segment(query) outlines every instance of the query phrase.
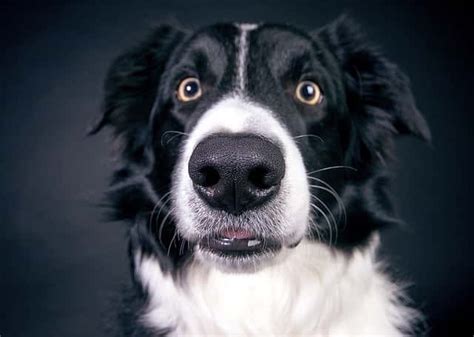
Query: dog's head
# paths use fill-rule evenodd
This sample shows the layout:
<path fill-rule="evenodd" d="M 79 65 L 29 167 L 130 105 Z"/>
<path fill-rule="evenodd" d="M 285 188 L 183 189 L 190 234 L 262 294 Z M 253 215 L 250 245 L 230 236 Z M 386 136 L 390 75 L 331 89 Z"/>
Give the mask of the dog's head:
<path fill-rule="evenodd" d="M 385 188 L 393 138 L 399 134 L 413 134 L 425 139 L 430 137 L 426 123 L 416 108 L 406 76 L 365 41 L 352 22 L 343 18 L 313 33 L 307 33 L 289 26 L 269 24 L 218 24 L 191 33 L 164 26 L 157 28 L 145 42 L 121 56 L 114 62 L 107 77 L 104 113 L 92 132 L 110 124 L 120 146 L 120 161 L 113 180 L 110 195 L 117 217 L 132 219 L 132 248 L 137 245 L 146 253 L 158 255 L 165 266 L 174 266 L 191 255 L 225 270 L 245 270 L 262 267 L 267 263 L 275 263 L 306 237 L 341 248 L 355 247 L 365 243 L 375 229 L 393 221 L 390 202 Z"/>

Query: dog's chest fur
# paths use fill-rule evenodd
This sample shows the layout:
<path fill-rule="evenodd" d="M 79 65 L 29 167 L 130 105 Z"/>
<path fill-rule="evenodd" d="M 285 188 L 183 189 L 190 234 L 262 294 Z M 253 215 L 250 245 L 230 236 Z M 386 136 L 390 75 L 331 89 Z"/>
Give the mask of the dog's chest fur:
<path fill-rule="evenodd" d="M 413 319 L 414 312 L 401 304 L 399 289 L 377 270 L 372 247 L 364 251 L 356 251 L 351 257 L 330 250 L 327 246 L 315 243 L 303 242 L 282 263 L 251 274 L 231 274 L 212 269 L 196 262 L 189 269 L 182 279 L 174 279 L 170 276 L 162 273 L 157 261 L 152 258 L 137 256 L 137 276 L 147 290 L 150 303 L 142 320 L 148 327 L 157 329 L 172 328 L 175 335 L 252 335 L 256 336 L 289 335 L 295 336 L 310 335 L 324 335 L 371 334 L 394 335 L 401 334 Z"/>

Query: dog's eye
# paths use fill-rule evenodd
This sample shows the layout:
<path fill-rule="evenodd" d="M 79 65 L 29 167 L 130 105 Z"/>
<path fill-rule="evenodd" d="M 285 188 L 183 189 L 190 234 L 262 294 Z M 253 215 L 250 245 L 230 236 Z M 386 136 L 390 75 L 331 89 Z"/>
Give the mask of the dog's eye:
<path fill-rule="evenodd" d="M 200 82 L 197 78 L 193 77 L 188 77 L 181 81 L 178 87 L 176 94 L 178 99 L 183 102 L 187 102 L 198 99 L 202 94 Z"/>
<path fill-rule="evenodd" d="M 320 89 L 318 85 L 311 81 L 301 81 L 298 85 L 296 89 L 295 94 L 296 98 L 301 102 L 310 105 L 315 105 L 319 104 L 322 100 L 323 96 Z"/>

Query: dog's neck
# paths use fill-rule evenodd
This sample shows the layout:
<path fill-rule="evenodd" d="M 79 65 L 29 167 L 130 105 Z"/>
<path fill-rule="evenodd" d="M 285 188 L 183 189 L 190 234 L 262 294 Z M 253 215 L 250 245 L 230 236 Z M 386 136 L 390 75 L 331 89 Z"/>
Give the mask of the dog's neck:
<path fill-rule="evenodd" d="M 364 250 L 355 251 L 350 256 L 333 250 L 322 244 L 304 241 L 297 247 L 284 252 L 282 261 L 254 273 L 233 274 L 218 270 L 195 260 L 181 278 L 175 278 L 162 272 L 157 261 L 150 257 L 137 257 L 136 272 L 139 280 L 147 290 L 149 298 L 143 321 L 152 328 L 172 328 L 176 335 L 196 334 L 201 335 L 273 335 L 277 334 L 290 335 L 324 335 L 353 333 L 364 334 L 372 333 L 399 334 L 411 322 L 414 312 L 400 303 L 400 294 L 396 285 L 388 281 L 378 269 L 374 259 L 377 240 L 373 240 L 372 244 Z M 371 317 L 369 326 L 367 317 Z"/>

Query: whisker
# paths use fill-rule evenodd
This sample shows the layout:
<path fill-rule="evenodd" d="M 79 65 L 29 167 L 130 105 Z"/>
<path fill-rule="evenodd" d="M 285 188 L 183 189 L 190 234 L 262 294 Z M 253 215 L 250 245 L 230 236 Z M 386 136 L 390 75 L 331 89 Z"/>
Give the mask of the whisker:
<path fill-rule="evenodd" d="M 342 165 L 339 165 L 335 166 L 327 167 L 312 171 L 307 173 L 309 175 L 320 172 L 336 169 L 351 169 L 349 170 L 357 171 L 357 169 L 353 167 L 349 166 Z"/>
<path fill-rule="evenodd" d="M 158 206 L 161 204 L 160 212 L 161 210 L 161 209 L 167 202 L 162 203 L 162 200 L 167 197 L 167 196 L 171 194 L 171 191 L 165 193 L 158 201 L 155 205 L 152 211 L 150 216 L 149 223 L 152 224 L 153 222 L 153 220 L 154 214 Z M 159 217 L 159 214 L 158 215 Z"/>
<path fill-rule="evenodd" d="M 167 252 L 167 256 L 171 256 L 169 255 L 170 253 L 171 247 L 174 241 L 177 236 L 178 232 L 176 230 L 175 233 L 172 238 L 168 247 Z"/>
<path fill-rule="evenodd" d="M 317 206 L 312 203 L 310 203 L 311 207 L 322 214 L 328 224 L 329 232 L 329 243 L 331 246 L 333 241 L 332 238 L 332 228 L 331 223 L 329 219 L 323 210 Z"/>
<path fill-rule="evenodd" d="M 329 215 L 332 221 L 333 221 L 335 234 L 335 242 L 337 242 L 338 235 L 338 231 L 337 222 L 332 212 L 329 208 L 321 199 L 314 195 L 312 195 L 321 205 L 326 211 Z"/>
<path fill-rule="evenodd" d="M 160 142 L 162 147 L 164 147 L 165 144 L 167 145 L 168 143 L 178 136 L 189 136 L 189 134 L 184 132 L 178 131 L 169 130 L 169 131 L 164 132 L 161 137 Z M 171 134 L 174 136 L 172 136 L 168 139 L 164 145 L 163 143 L 163 139 L 167 134 Z"/>
<path fill-rule="evenodd" d="M 164 216 L 160 223 L 160 217 L 156 217 L 155 221 L 153 225 L 153 232 L 154 232 L 158 231 L 159 235 L 160 243 L 163 244 L 163 242 L 161 242 L 161 238 L 163 229 L 165 227 L 167 218 L 171 215 L 169 213 L 172 211 L 167 209 L 163 212 Z M 161 212 L 161 211 L 169 206 L 169 203 L 171 198 L 169 198 L 164 205 L 165 206 L 160 209 L 160 214 Z"/>
<path fill-rule="evenodd" d="M 174 208 L 170 209 L 172 210 L 169 210 L 161 223 L 159 227 L 159 233 L 158 238 L 161 245 L 164 246 L 162 239 L 163 228 L 167 220 L 174 210 Z"/>
<path fill-rule="evenodd" d="M 320 136 L 309 134 L 305 134 L 301 135 L 293 137 L 293 139 L 298 139 L 306 137 L 309 138 L 315 138 L 322 142 L 323 144 L 324 142 L 324 141 Z"/>
<path fill-rule="evenodd" d="M 309 219 L 312 224 L 311 228 L 314 228 L 315 231 L 319 241 L 322 241 L 321 235 L 318 227 L 318 223 L 317 225 L 312 217 L 309 218 L 311 219 Z M 311 231 L 310 233 L 311 237 L 313 237 L 313 233 Z"/>
<path fill-rule="evenodd" d="M 312 187 L 327 191 L 329 193 L 335 198 L 338 204 L 339 208 L 339 210 L 342 214 L 344 218 L 344 223 L 348 222 L 347 221 L 347 216 L 346 211 L 343 200 L 337 192 L 330 184 L 319 178 L 313 177 L 308 177 L 309 179 L 317 181 L 324 185 L 325 186 L 315 185 L 309 185 L 312 186 Z"/>
<path fill-rule="evenodd" d="M 156 228 L 156 226 L 153 226 L 159 221 L 160 217 L 160 216 L 163 210 L 168 207 L 168 205 L 172 199 L 172 197 L 170 196 L 168 196 L 165 201 L 163 201 L 161 206 L 158 212 L 154 218 L 154 220 L 151 225 L 153 232 Z"/>
<path fill-rule="evenodd" d="M 322 186 L 316 185 L 309 185 L 312 187 L 318 189 L 323 190 L 327 192 L 333 196 L 335 198 L 339 208 L 339 210 L 342 214 L 344 220 L 344 224 L 348 223 L 347 222 L 347 217 L 345 207 L 342 201 L 338 195 L 329 189 Z"/>
<path fill-rule="evenodd" d="M 182 238 L 179 250 L 179 255 L 182 255 L 184 252 L 184 247 L 186 243 L 187 242 L 183 239 Z"/>

